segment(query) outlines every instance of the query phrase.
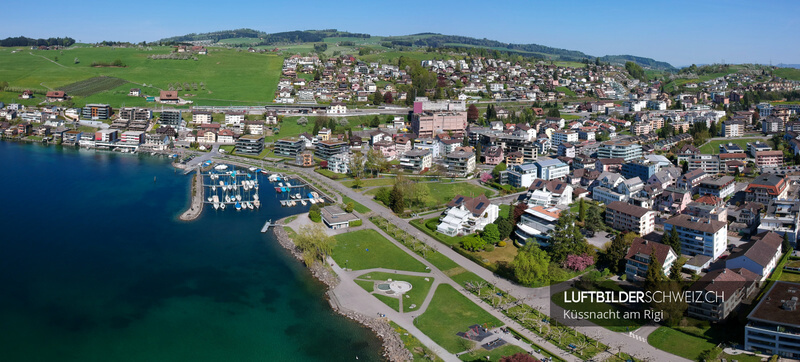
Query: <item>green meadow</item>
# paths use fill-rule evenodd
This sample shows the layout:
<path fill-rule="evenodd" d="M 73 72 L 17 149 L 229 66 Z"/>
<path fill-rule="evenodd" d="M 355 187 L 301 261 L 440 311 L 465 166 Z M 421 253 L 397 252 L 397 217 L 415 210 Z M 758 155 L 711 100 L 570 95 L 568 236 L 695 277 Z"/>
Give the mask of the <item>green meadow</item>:
<path fill-rule="evenodd" d="M 116 77 L 126 81 L 123 85 L 84 97 L 77 96 L 72 100 L 78 105 L 96 102 L 109 103 L 113 106 L 130 105 L 144 105 L 144 98 L 126 96 L 130 88 L 142 88 L 146 94 L 158 96 L 158 90 L 167 90 L 171 84 L 196 84 L 197 88 L 192 87 L 179 91 L 179 97 L 194 101 L 194 105 L 218 105 L 265 104 L 273 101 L 282 65 L 283 57 L 273 54 L 250 53 L 233 49 L 209 48 L 209 55 L 196 55 L 197 60 L 148 59 L 150 55 L 167 54 L 172 51 L 172 47 L 126 48 L 77 46 L 63 50 L 32 50 L 24 47 L 0 48 L 0 82 L 8 82 L 9 86 L 43 90 L 56 89 L 81 81 L 100 76 Z M 93 67 L 92 63 L 110 63 L 118 59 L 123 63 L 125 67 Z M 18 96 L 17 92 L 0 92 L 0 99 L 10 100 Z M 33 102 L 40 102 L 45 97 L 37 97 Z"/>

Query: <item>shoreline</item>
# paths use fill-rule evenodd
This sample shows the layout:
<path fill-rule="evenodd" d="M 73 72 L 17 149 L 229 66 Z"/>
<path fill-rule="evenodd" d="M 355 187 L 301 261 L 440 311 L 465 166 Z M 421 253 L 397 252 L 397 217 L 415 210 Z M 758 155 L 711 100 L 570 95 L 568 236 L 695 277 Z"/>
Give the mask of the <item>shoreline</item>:
<path fill-rule="evenodd" d="M 406 348 L 399 334 L 392 328 L 387 319 L 381 319 L 369 317 L 355 311 L 349 310 L 342 306 L 332 291 L 338 284 L 340 280 L 337 275 L 320 263 L 315 264 L 307 267 L 315 278 L 327 286 L 326 294 L 328 301 L 333 311 L 366 327 L 372 330 L 383 343 L 383 351 L 382 355 L 389 361 L 407 361 L 412 360 L 410 351 Z M 279 244 L 285 248 L 294 258 L 303 263 L 302 254 L 283 228 L 282 223 L 286 218 L 282 218 L 276 222 L 282 225 L 273 227 L 273 232 Z"/>

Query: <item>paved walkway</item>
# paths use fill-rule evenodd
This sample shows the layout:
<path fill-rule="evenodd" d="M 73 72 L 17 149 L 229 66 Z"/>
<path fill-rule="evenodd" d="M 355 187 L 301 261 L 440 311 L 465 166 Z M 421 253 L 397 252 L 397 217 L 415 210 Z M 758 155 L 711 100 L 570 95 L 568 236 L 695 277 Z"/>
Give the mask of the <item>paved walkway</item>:
<path fill-rule="evenodd" d="M 331 180 L 308 169 L 292 167 L 297 172 L 344 194 L 365 206 L 388 221 L 449 258 L 467 270 L 475 274 L 528 305 L 552 316 L 550 298 L 553 293 L 570 287 L 569 282 L 543 288 L 531 288 L 518 285 L 495 274 L 444 245 L 410 225 L 407 221 L 400 218 L 383 206 L 375 202 L 370 196 L 360 194 L 338 182 Z M 606 345 L 642 359 L 650 357 L 658 360 L 689 361 L 680 357 L 655 348 L 646 343 L 646 338 L 639 339 L 625 333 L 614 332 L 599 326 L 575 327 L 578 332 L 596 339 Z M 452 285 L 464 295 L 469 298 L 499 319 L 516 330 L 521 332 L 524 336 L 552 352 L 560 352 L 559 348 L 551 344 L 504 315 L 499 311 L 489 306 L 482 300 L 465 290 L 461 286 L 442 274 L 448 284 Z M 372 224 L 372 227 L 380 233 L 435 271 L 436 267 L 395 241 Z M 569 360 L 580 360 L 564 351 L 560 357 Z M 377 298 L 367 298 L 378 303 Z M 365 225 L 372 222 L 364 220 Z"/>

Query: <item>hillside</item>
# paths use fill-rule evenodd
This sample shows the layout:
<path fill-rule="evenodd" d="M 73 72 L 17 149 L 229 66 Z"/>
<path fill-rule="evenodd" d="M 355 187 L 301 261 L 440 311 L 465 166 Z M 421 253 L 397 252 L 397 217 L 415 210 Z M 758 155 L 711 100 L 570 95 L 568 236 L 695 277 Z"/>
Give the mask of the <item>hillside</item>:
<path fill-rule="evenodd" d="M 256 46 L 284 45 L 323 42 L 331 38 L 347 39 L 348 38 L 381 40 L 370 46 L 378 49 L 401 48 L 480 48 L 489 51 L 497 51 L 549 60 L 560 61 L 582 62 L 588 60 L 592 61 L 597 57 L 578 51 L 551 47 L 535 44 L 523 44 L 505 43 L 493 40 L 472 38 L 463 36 L 444 35 L 435 33 L 423 33 L 401 36 L 376 37 L 366 34 L 342 32 L 335 29 L 296 31 L 269 34 L 251 29 L 238 29 L 199 34 L 190 34 L 162 39 L 161 42 L 191 42 L 195 41 L 222 42 L 229 45 Z M 646 69 L 673 72 L 678 70 L 668 63 L 647 58 L 630 55 L 607 55 L 600 57 L 600 61 L 607 62 L 617 65 L 623 65 L 628 61 L 634 61 Z M 225 41 L 225 39 L 235 39 L 235 41 Z"/>

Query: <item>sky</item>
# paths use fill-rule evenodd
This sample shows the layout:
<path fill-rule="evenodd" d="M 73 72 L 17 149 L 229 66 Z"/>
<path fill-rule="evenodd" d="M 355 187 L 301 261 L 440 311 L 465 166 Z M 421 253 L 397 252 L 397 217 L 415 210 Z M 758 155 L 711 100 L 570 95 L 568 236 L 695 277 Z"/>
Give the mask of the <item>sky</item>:
<path fill-rule="evenodd" d="M 572 0 L 568 1 L 508 0 L 486 1 L 465 0 L 457 1 L 332 1 L 328 0 L 282 1 L 140 0 L 115 2 L 92 0 L 73 2 L 42 0 L 34 2 L 12 2 L 6 5 L 0 28 L 0 38 L 19 36 L 41 38 L 69 36 L 81 42 L 95 42 L 106 40 L 138 42 L 151 41 L 178 35 L 244 28 L 250 28 L 270 33 L 297 30 L 330 29 L 387 36 L 430 32 L 490 39 L 508 43 L 535 44 L 580 51 L 593 56 L 629 54 L 668 62 L 675 66 L 716 63 L 800 64 L 799 18 L 800 1 L 705 0 L 701 1 L 596 1 Z"/>

